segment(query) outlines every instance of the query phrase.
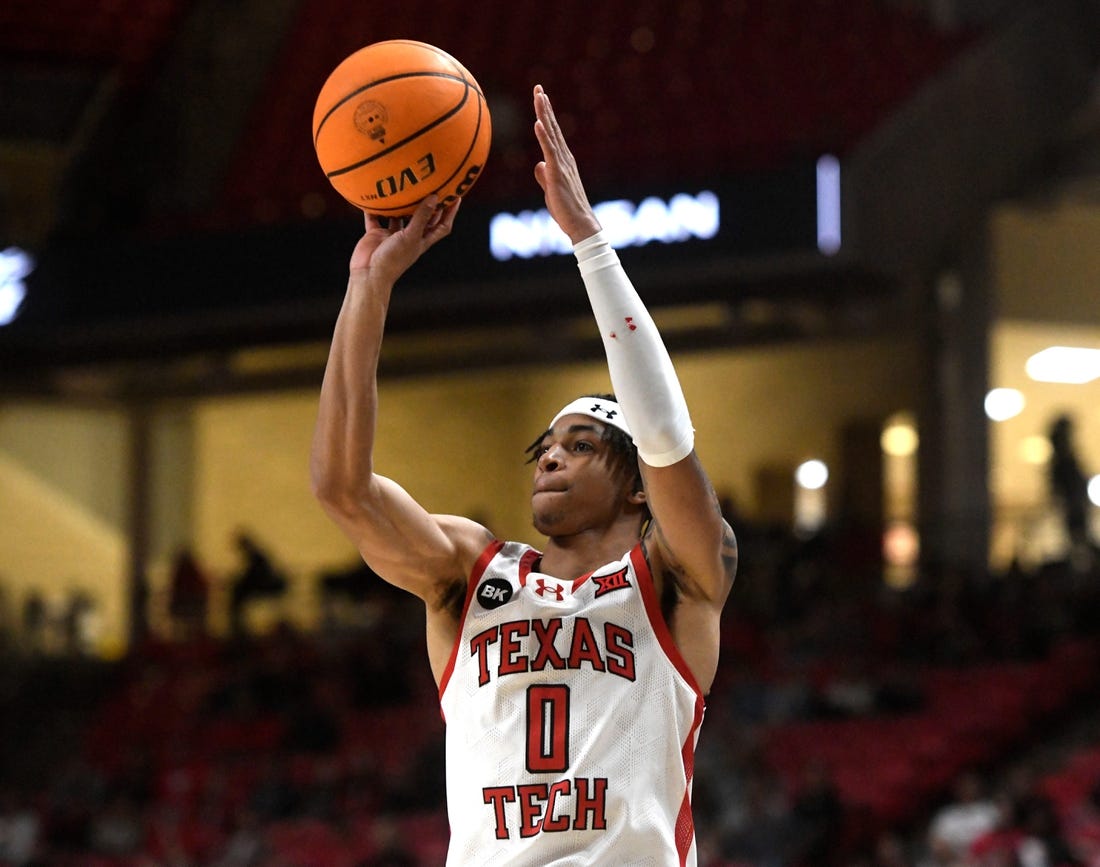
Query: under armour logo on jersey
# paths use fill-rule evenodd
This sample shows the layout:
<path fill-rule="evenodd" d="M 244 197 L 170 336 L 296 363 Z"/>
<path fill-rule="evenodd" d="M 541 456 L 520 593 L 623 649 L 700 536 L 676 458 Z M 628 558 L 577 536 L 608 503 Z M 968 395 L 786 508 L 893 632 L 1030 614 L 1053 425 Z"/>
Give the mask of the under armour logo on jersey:
<path fill-rule="evenodd" d="M 494 609 L 507 603 L 511 599 L 513 592 L 512 584 L 507 580 L 500 578 L 488 578 L 480 584 L 477 591 L 477 598 L 482 607 L 489 609 Z"/>
<path fill-rule="evenodd" d="M 560 602 L 564 600 L 565 592 L 565 588 L 560 584 L 541 577 L 535 580 L 534 592 L 543 599 L 552 596 L 554 600 Z"/>
<path fill-rule="evenodd" d="M 602 403 L 597 402 L 592 405 L 590 412 L 603 414 L 608 420 L 612 419 L 619 414 L 619 410 L 605 408 Z"/>
<path fill-rule="evenodd" d="M 597 586 L 594 597 L 597 598 L 609 592 L 630 587 L 631 585 L 627 577 L 627 568 L 624 567 L 618 571 L 608 575 L 599 576 L 593 575 L 593 579 Z"/>

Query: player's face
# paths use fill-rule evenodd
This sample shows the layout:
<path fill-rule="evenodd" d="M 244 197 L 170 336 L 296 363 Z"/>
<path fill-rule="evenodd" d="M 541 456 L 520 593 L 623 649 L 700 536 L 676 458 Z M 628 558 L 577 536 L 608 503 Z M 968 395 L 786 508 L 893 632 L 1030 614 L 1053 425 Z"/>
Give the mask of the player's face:
<path fill-rule="evenodd" d="M 627 486 L 624 480 L 617 478 L 609 461 L 610 445 L 603 440 L 606 425 L 583 414 L 562 416 L 537 448 L 532 497 L 534 527 L 545 535 L 569 535 L 599 526 L 616 518 L 622 509 Z"/>

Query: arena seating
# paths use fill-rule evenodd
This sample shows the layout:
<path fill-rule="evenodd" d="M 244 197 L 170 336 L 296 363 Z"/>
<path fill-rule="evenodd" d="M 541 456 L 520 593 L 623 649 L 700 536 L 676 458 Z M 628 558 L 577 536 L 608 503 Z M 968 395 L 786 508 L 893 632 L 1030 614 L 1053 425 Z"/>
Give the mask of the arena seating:
<path fill-rule="evenodd" d="M 612 186 L 674 181 L 687 182 L 782 164 L 794 156 L 844 151 L 947 63 L 971 37 L 939 33 L 923 18 L 895 11 L 875 0 L 818 0 L 812 3 L 745 0 L 712 6 L 702 3 L 610 2 L 594 6 L 574 0 L 546 15 L 542 9 L 493 0 L 471 16 L 422 0 L 389 6 L 384 16 L 353 0 L 320 0 L 301 7 L 239 143 L 212 220 L 217 224 L 285 221 L 348 211 L 319 171 L 308 135 L 314 100 L 332 67 L 362 45 L 388 38 L 415 38 L 440 46 L 465 63 L 485 90 L 494 120 L 494 142 L 487 171 L 478 182 L 477 195 L 483 201 L 532 197 L 530 169 L 536 157 L 529 122 L 531 85 L 542 82 L 558 106 L 562 125 L 588 178 Z"/>
<path fill-rule="evenodd" d="M 189 0 L 56 0 L 46 3 L 29 0 L 8 0 L 0 6 L 0 52 L 8 63 L 14 62 L 43 65 L 80 66 L 93 70 L 118 73 L 121 85 L 138 85 L 142 76 L 158 58 L 163 58 L 166 45 L 171 41 L 177 24 L 189 6 Z"/>
<path fill-rule="evenodd" d="M 385 827 L 423 864 L 441 863 L 449 834 L 442 802 L 441 751 L 443 727 L 434 690 L 414 651 L 404 653 L 407 695 L 356 694 L 358 647 L 326 648 L 319 636 L 284 634 L 238 645 L 209 640 L 182 644 L 152 643 L 130 658 L 85 736 L 85 759 L 106 779 L 108 789 L 148 775 L 152 790 L 141 811 L 146 853 L 163 858 L 173 846 L 202 861 L 224 846 L 248 813 L 263 814 L 258 834 L 289 865 L 327 864 L 352 867 L 374 851 Z M 793 797 L 809 765 L 823 765 L 838 790 L 845 814 L 845 847 L 853 850 L 886 829 L 906 826 L 928 812 L 963 769 L 995 766 L 1021 748 L 1041 741 L 1052 723 L 1097 692 L 1100 650 L 1092 637 L 1066 637 L 1040 659 L 986 660 L 964 665 L 920 665 L 916 673 L 922 699 L 914 709 L 843 717 L 786 719 L 765 726 L 764 756 Z M 1100 754 L 1093 744 L 1043 781 L 1042 787 L 1070 821 L 1100 779 Z M 744 723 L 720 705 L 705 737 L 716 740 Z M 756 676 L 774 677 L 772 663 L 749 656 Z M 303 708 L 313 737 L 294 740 Z M 815 678 L 824 685 L 831 675 L 829 660 L 821 659 Z M 100 867 L 131 867 L 133 858 L 97 860 Z M 331 722 L 332 738 L 317 737 Z"/>
<path fill-rule="evenodd" d="M 819 761 L 828 768 L 848 809 L 853 834 L 868 839 L 873 833 L 915 820 L 949 789 L 951 783 L 963 769 L 987 767 L 1005 759 L 1020 747 L 1041 738 L 1050 721 L 1097 691 L 1100 649 L 1091 639 L 1075 639 L 1058 644 L 1045 660 L 987 663 L 959 668 L 935 667 L 922 671 L 923 706 L 917 712 L 836 720 L 797 721 L 776 726 L 768 735 L 767 756 L 792 792 L 797 790 L 805 766 Z M 1055 778 L 1048 784 L 1069 797 L 1080 797 L 1082 787 L 1100 780 L 1095 764 L 1084 758 L 1078 766 L 1081 774 Z"/>

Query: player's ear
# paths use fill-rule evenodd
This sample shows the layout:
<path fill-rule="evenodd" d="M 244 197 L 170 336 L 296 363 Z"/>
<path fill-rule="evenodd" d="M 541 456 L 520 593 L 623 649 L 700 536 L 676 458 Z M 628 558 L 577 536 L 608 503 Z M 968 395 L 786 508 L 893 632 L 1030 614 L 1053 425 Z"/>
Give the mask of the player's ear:
<path fill-rule="evenodd" d="M 640 505 L 647 502 L 647 496 L 644 489 L 639 489 L 630 493 L 628 497 L 628 502 L 635 505 Z"/>

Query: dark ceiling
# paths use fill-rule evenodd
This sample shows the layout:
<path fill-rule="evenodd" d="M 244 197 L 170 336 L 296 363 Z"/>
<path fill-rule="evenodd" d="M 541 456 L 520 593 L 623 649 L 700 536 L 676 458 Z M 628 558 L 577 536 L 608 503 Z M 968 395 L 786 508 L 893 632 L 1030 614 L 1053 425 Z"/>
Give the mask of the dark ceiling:
<path fill-rule="evenodd" d="M 360 223 L 353 209 L 333 192 L 316 163 L 308 133 L 313 101 L 328 72 L 351 51 L 370 42 L 405 36 L 441 46 L 464 62 L 485 89 L 495 124 L 489 163 L 461 215 L 473 227 L 499 209 L 516 211 L 541 206 L 530 168 L 538 156 L 530 130 L 529 87 L 540 81 L 552 95 L 595 200 L 778 175 L 825 152 L 843 156 L 954 60 L 974 46 L 994 15 L 944 28 L 915 4 L 859 0 L 756 0 L 583 3 L 567 0 L 546 10 L 500 0 L 469 6 L 416 0 L 378 7 L 346 0 L 7 0 L 0 12 L 0 247 L 20 245 L 38 260 L 19 319 L 0 330 L 1 377 L 8 391 L 57 393 L 66 373 L 88 364 L 128 369 L 121 390 L 144 382 L 140 365 L 167 365 L 196 354 L 326 340 L 338 305 L 346 258 Z M 677 338 L 686 346 L 722 345 L 874 326 L 881 310 L 897 308 L 889 280 L 858 262 L 783 246 L 758 252 L 704 247 L 666 262 L 642 250 L 636 260 L 653 267 L 639 280 L 654 307 L 696 306 L 717 312 Z M 545 324 L 583 316 L 582 296 L 564 300 L 553 271 L 521 272 L 504 281 L 479 266 L 473 238 L 455 240 L 394 305 L 394 332 L 465 328 L 475 332 L 503 320 L 529 329 L 517 339 L 530 361 L 546 357 Z M 408 363 L 408 370 L 498 363 L 501 345 L 487 337 L 479 351 L 431 353 Z M 771 303 L 770 315 L 744 314 L 749 302 Z M 582 339 L 569 350 L 580 357 L 590 351 Z"/>

